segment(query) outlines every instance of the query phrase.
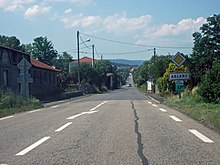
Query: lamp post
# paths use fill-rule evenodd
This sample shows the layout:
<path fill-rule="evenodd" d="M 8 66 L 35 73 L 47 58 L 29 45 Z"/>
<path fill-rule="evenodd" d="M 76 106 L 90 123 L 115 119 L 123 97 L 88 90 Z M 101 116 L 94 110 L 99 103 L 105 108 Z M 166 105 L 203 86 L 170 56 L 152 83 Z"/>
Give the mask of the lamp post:
<path fill-rule="evenodd" d="M 81 83 L 80 78 L 80 57 L 79 52 L 80 54 L 79 49 L 80 49 L 79 45 L 80 47 L 79 36 L 80 38 L 79 33 L 81 32 L 77 31 L 77 65 L 78 79 L 78 89 L 80 92 L 80 87 Z M 87 39 L 87 40 L 81 43 L 81 44 L 85 42 L 89 42 L 90 40 L 91 39 Z"/>

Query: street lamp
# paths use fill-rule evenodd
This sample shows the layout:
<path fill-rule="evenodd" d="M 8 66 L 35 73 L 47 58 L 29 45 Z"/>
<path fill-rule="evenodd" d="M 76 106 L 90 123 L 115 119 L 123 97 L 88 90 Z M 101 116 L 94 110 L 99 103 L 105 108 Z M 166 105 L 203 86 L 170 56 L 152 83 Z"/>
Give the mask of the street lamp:
<path fill-rule="evenodd" d="M 80 92 L 80 87 L 81 83 L 80 78 L 80 62 L 79 47 L 80 45 L 86 42 L 89 42 L 91 40 L 89 39 L 88 39 L 85 41 L 81 43 L 80 44 L 79 39 L 80 35 L 79 37 L 79 31 L 77 31 L 77 57 L 78 57 L 77 61 L 77 65 L 78 79 L 78 89 Z"/>

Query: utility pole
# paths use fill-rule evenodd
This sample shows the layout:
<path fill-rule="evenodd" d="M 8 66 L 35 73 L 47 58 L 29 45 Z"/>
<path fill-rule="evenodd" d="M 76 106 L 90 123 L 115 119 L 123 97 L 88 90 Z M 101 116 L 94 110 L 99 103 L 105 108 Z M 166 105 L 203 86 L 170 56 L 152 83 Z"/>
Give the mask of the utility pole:
<path fill-rule="evenodd" d="M 153 90 L 155 94 L 156 92 L 156 82 L 155 77 L 153 79 L 154 89 Z M 156 48 L 152 49 L 154 50 L 154 66 L 156 63 L 155 62 L 156 52 Z"/>
<path fill-rule="evenodd" d="M 154 50 L 154 66 L 155 64 L 155 60 L 156 52 L 156 48 L 152 49 Z"/>
<path fill-rule="evenodd" d="M 92 67 L 94 67 L 94 45 L 92 45 Z"/>
<path fill-rule="evenodd" d="M 81 85 L 80 78 L 80 61 L 79 48 L 79 31 L 77 31 L 77 55 L 78 59 L 77 64 L 78 78 L 78 89 L 80 92 L 80 83 Z"/>

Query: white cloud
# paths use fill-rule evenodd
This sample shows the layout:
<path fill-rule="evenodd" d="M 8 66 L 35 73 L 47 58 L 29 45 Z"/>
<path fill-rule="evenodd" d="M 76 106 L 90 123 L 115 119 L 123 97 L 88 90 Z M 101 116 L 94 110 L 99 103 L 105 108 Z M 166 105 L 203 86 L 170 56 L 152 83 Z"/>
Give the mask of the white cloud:
<path fill-rule="evenodd" d="M 72 9 L 68 9 L 63 12 L 66 14 L 73 12 L 72 11 Z"/>
<path fill-rule="evenodd" d="M 146 28 L 151 20 L 151 16 L 148 15 L 135 18 L 128 18 L 126 14 L 127 13 L 117 14 L 116 12 L 116 14 L 108 16 L 104 18 L 100 16 L 85 16 L 82 14 L 75 15 L 71 16 L 64 16 L 60 17 L 60 21 L 64 23 L 64 25 L 68 28 L 72 28 L 81 27 L 87 30 L 98 31 L 106 31 L 112 33 L 118 34 L 122 34 L 132 32 Z"/>
<path fill-rule="evenodd" d="M 143 35 L 136 36 L 137 42 L 139 44 L 153 45 L 157 45 L 170 46 L 170 45 L 177 46 L 183 46 L 192 45 L 193 39 L 192 34 L 197 31 L 199 31 L 199 28 L 206 22 L 206 18 L 200 17 L 196 19 L 189 18 L 180 20 L 177 24 L 162 24 L 164 25 L 150 27 L 144 30 Z"/>
<path fill-rule="evenodd" d="M 29 8 L 26 10 L 24 16 L 25 14 L 25 18 L 30 19 L 33 17 L 41 15 L 47 13 L 51 10 L 51 7 L 47 6 L 45 6 L 33 5 L 33 6 Z"/>
<path fill-rule="evenodd" d="M 72 28 L 81 27 L 85 29 L 89 30 L 93 32 L 95 32 L 99 31 L 102 23 L 102 18 L 99 16 L 85 16 L 82 14 L 76 14 L 78 15 L 69 16 L 65 16 L 59 17 L 59 19 L 63 24 L 64 22 L 65 27 L 68 28 Z"/>
<path fill-rule="evenodd" d="M 94 1 L 92 0 L 47 0 L 45 1 L 58 2 L 67 3 L 71 3 L 77 5 L 87 5 L 92 3 Z"/>
<path fill-rule="evenodd" d="M 128 18 L 126 14 L 127 13 L 122 13 L 124 14 L 115 14 L 111 16 L 106 17 L 103 22 L 103 24 L 105 28 L 108 32 L 119 33 L 125 33 L 132 32 L 138 30 L 142 30 L 146 27 L 147 27 L 151 20 L 151 16 L 149 15 L 142 16 L 135 18 Z"/>
<path fill-rule="evenodd" d="M 0 0 L 0 8 L 2 8 L 6 11 L 14 11 L 18 9 L 24 8 L 25 5 L 30 4 L 34 2 L 34 0 Z"/>
<path fill-rule="evenodd" d="M 197 31 L 201 25 L 205 23 L 206 21 L 206 19 L 202 17 L 195 19 L 190 18 L 188 19 L 184 19 L 180 21 L 176 24 L 165 24 L 158 27 L 152 35 L 160 37 L 174 35 L 180 35 L 186 32 L 190 32 Z"/>

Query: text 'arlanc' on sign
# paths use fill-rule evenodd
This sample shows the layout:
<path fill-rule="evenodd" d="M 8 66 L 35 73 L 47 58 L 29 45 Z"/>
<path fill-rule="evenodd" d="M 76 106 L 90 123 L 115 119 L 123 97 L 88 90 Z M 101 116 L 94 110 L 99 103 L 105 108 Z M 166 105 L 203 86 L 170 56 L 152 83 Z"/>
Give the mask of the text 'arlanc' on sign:
<path fill-rule="evenodd" d="M 169 80 L 185 80 L 189 79 L 189 73 L 188 72 L 184 72 L 182 73 L 170 73 Z"/>

